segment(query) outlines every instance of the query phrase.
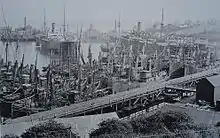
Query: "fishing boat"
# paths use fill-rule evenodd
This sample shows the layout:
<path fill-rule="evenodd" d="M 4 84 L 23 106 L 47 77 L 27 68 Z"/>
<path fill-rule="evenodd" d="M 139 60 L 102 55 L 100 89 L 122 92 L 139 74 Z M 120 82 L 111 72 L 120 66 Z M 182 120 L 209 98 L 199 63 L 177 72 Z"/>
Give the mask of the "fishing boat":
<path fill-rule="evenodd" d="M 113 51 L 114 47 L 114 44 L 106 42 L 107 43 L 104 43 L 100 45 L 101 51 L 102 52 L 107 53 Z"/>

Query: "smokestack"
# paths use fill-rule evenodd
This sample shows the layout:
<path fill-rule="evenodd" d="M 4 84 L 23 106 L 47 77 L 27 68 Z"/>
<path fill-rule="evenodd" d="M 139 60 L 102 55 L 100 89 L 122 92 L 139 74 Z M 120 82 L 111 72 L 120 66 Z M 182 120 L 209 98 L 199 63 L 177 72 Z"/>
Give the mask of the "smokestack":
<path fill-rule="evenodd" d="M 55 23 L 52 23 L 52 33 L 54 33 L 55 29 Z"/>
<path fill-rule="evenodd" d="M 164 20 L 164 9 L 162 7 L 161 20 L 161 29 L 163 29 L 164 23 L 163 24 Z"/>
<path fill-rule="evenodd" d="M 26 20 L 27 20 L 25 15 L 24 20 L 24 28 L 26 31 Z"/>
<path fill-rule="evenodd" d="M 92 30 L 93 28 L 93 24 L 90 24 L 90 25 L 89 29 Z"/>
<path fill-rule="evenodd" d="M 137 22 L 137 32 L 140 32 L 141 30 L 141 22 Z"/>

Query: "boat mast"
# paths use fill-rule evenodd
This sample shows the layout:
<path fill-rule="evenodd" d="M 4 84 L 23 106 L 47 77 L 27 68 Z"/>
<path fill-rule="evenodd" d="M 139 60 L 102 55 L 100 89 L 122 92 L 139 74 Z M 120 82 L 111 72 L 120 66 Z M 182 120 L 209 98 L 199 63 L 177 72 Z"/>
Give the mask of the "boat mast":
<path fill-rule="evenodd" d="M 78 90 L 81 95 L 81 68 L 80 61 L 80 57 L 81 53 L 80 55 L 81 42 L 82 28 L 81 26 L 80 34 L 78 42 Z"/>
<path fill-rule="evenodd" d="M 162 40 L 162 36 L 164 24 L 163 21 L 164 23 L 164 9 L 162 8 L 161 18 L 161 22 L 160 26 L 161 24 L 160 31 L 160 37 Z"/>
<path fill-rule="evenodd" d="M 8 67 L 8 45 L 9 45 L 7 41 L 5 50 L 6 56 L 6 64 Z"/>
<path fill-rule="evenodd" d="M 23 71 L 24 61 L 24 54 L 22 55 L 21 68 L 21 75 Z"/>
<path fill-rule="evenodd" d="M 121 76 L 123 63 L 123 49 L 122 45 L 120 45 L 120 29 L 121 25 L 120 20 L 120 14 L 119 16 L 118 29 L 118 42 L 117 42 L 119 47 L 119 44 L 120 46 L 121 51 L 120 54 L 120 65 L 121 63 L 120 68 L 120 72 L 119 76 Z"/>
<path fill-rule="evenodd" d="M 118 27 L 119 36 L 120 38 L 120 31 L 121 27 L 120 29 L 121 25 L 120 20 L 120 16 L 119 14 L 119 18 Z M 120 40 L 121 39 L 119 39 L 119 40 Z"/>
<path fill-rule="evenodd" d="M 79 35 L 78 37 L 79 33 L 78 24 L 77 25 L 77 32 L 76 33 L 77 37 L 77 41 L 79 39 Z"/>
<path fill-rule="evenodd" d="M 65 19 L 66 21 L 65 17 L 66 19 L 65 14 L 65 4 L 64 6 L 64 19 L 63 32 L 64 39 L 66 39 L 65 35 L 66 31 L 66 22 Z"/>
<path fill-rule="evenodd" d="M 7 23 L 5 16 L 4 10 L 2 5 L 1 4 L 1 8 L 3 16 L 4 22 L 6 27 L 6 31 L 7 37 L 6 36 L 7 39 L 5 51 L 6 53 L 6 64 L 8 67 L 8 51 L 9 39 L 8 41 L 9 33 L 9 25 Z"/>
<path fill-rule="evenodd" d="M 114 27 L 116 33 L 117 31 L 117 20 L 115 20 L 115 26 Z"/>
<path fill-rule="evenodd" d="M 47 34 L 46 25 L 46 11 L 44 7 L 44 33 Z"/>
<path fill-rule="evenodd" d="M 108 65 L 107 66 L 109 70 L 110 68 L 110 53 L 109 42 L 107 42 L 107 46 L 108 52 L 107 53 L 108 61 Z"/>
<path fill-rule="evenodd" d="M 18 55 L 19 42 L 19 40 L 17 40 L 16 45 L 16 49 L 15 54 L 14 61 L 17 61 Z"/>
<path fill-rule="evenodd" d="M 117 20 L 115 20 L 115 47 L 117 44 Z"/>
<path fill-rule="evenodd" d="M 128 90 L 130 90 L 131 78 L 132 64 L 133 59 L 132 58 L 132 45 L 130 46 L 129 55 L 129 77 Z"/>
<path fill-rule="evenodd" d="M 214 60 L 213 65 L 215 66 L 216 65 L 217 57 L 217 49 L 215 45 L 214 52 Z"/>
<path fill-rule="evenodd" d="M 90 69 L 92 66 L 92 54 L 91 49 L 91 45 L 90 43 L 88 50 L 88 60 L 90 65 Z"/>
<path fill-rule="evenodd" d="M 37 103 L 39 102 L 39 98 L 37 84 L 38 86 L 38 76 L 37 63 L 38 57 L 38 53 L 36 54 L 35 65 L 35 69 L 34 73 L 35 71 L 34 84 L 34 89 L 36 96 L 36 102 L 35 100 L 36 104 L 35 102 L 35 107 L 37 107 Z"/>
<path fill-rule="evenodd" d="M 52 106 L 54 105 L 54 101 L 55 97 L 54 98 L 55 94 L 54 96 L 53 82 L 53 75 L 51 71 L 51 67 L 49 64 L 49 75 L 50 89 L 50 95 L 51 93 L 50 97 L 50 101 Z"/>
<path fill-rule="evenodd" d="M 68 84 L 70 89 L 70 72 L 71 74 L 70 67 L 70 47 L 69 49 L 70 46 L 68 44 L 68 73 L 69 83 Z"/>
<path fill-rule="evenodd" d="M 37 89 L 37 63 L 38 57 L 38 53 L 36 54 L 35 65 L 35 89 Z"/>
<path fill-rule="evenodd" d="M 13 72 L 13 90 L 15 86 L 15 81 L 16 77 L 18 64 L 17 60 L 16 60 L 14 65 Z"/>

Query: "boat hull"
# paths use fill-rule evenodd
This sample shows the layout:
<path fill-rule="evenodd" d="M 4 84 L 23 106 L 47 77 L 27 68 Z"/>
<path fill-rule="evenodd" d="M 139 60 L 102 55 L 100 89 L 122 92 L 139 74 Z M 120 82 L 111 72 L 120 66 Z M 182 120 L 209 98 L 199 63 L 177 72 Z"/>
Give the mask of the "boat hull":
<path fill-rule="evenodd" d="M 177 63 L 173 63 L 170 71 L 170 79 L 172 79 L 182 77 L 186 75 L 189 75 L 197 72 L 197 69 L 191 65 L 184 65 L 178 62 Z"/>
<path fill-rule="evenodd" d="M 41 50 L 43 53 L 47 53 L 51 50 L 49 49 L 59 49 L 60 47 L 60 41 L 56 40 L 47 40 L 43 39 L 42 41 Z"/>

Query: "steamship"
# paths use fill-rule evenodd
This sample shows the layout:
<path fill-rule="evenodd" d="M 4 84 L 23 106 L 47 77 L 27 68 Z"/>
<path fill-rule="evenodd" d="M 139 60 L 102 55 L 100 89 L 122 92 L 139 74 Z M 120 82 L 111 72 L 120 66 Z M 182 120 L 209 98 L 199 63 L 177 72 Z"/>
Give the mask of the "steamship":
<path fill-rule="evenodd" d="M 55 32 L 55 23 L 53 23 L 52 26 L 52 31 L 47 33 L 46 35 L 42 36 L 41 41 L 41 51 L 44 53 L 48 53 L 49 51 L 49 49 L 57 47 L 58 48 L 60 44 L 60 42 L 63 38 L 64 40 L 64 35 L 58 32 Z"/>
<path fill-rule="evenodd" d="M 55 48 L 57 47 L 58 48 L 60 44 L 60 42 L 63 38 L 63 35 L 58 33 L 52 33 L 48 34 L 48 36 L 42 39 L 41 42 L 42 42 L 41 45 L 41 51 L 44 53 L 48 53 L 49 51 L 49 49 Z"/>
<path fill-rule="evenodd" d="M 82 38 L 83 42 L 88 43 L 101 43 L 105 42 L 104 39 L 104 38 L 103 34 L 99 31 L 93 28 L 93 25 L 91 24 L 88 30 L 86 30 L 83 34 L 83 40 Z"/>

